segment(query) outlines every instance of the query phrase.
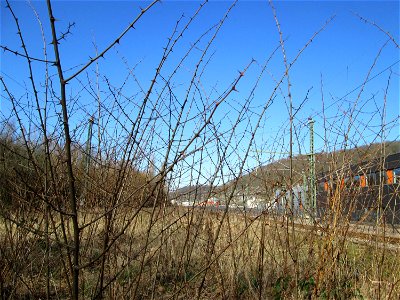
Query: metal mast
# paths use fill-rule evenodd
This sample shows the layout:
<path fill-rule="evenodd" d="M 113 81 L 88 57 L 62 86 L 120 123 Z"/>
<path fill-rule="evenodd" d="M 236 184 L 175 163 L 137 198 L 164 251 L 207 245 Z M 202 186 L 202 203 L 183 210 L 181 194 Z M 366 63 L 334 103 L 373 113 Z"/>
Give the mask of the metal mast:
<path fill-rule="evenodd" d="M 92 129 L 94 121 L 94 117 L 92 116 L 89 120 L 88 135 L 86 144 L 86 148 L 85 167 L 85 174 L 86 174 L 84 190 L 84 196 L 85 197 L 80 200 L 80 205 L 84 205 L 84 201 L 87 195 L 86 195 L 88 190 L 89 180 L 89 172 L 91 156 L 91 151 Z"/>
<path fill-rule="evenodd" d="M 86 174 L 87 176 L 89 172 L 90 161 L 91 155 L 91 147 L 92 129 L 94 121 L 94 117 L 92 116 L 89 120 L 88 136 L 86 146 L 86 164 L 85 168 Z"/>
<path fill-rule="evenodd" d="M 310 148 L 309 159 L 310 167 L 309 165 L 310 171 L 310 206 L 311 206 L 313 215 L 316 216 L 316 208 L 317 210 L 316 203 L 316 184 L 315 167 L 315 163 L 314 142 L 314 125 L 315 121 L 310 117 L 309 119 L 310 137 Z"/>

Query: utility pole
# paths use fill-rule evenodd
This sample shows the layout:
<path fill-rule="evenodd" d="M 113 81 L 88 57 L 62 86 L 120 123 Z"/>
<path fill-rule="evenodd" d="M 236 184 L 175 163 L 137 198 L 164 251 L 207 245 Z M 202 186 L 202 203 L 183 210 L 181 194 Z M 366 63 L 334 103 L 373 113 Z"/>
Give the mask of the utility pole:
<path fill-rule="evenodd" d="M 94 121 L 94 117 L 92 115 L 91 118 L 89 120 L 89 124 L 87 141 L 86 146 L 86 164 L 85 168 L 86 174 L 87 176 L 89 172 L 90 161 L 91 155 L 91 147 L 92 129 Z"/>
<path fill-rule="evenodd" d="M 315 121 L 310 117 L 309 119 L 310 139 L 310 149 L 309 158 L 310 178 L 310 182 L 309 186 L 310 190 L 310 205 L 312 209 L 312 213 L 315 218 L 317 210 L 316 204 L 316 184 L 315 167 L 315 163 L 314 142 L 314 125 Z"/>
<path fill-rule="evenodd" d="M 308 203 L 307 202 L 308 186 L 306 173 L 303 171 L 302 170 L 303 184 L 303 191 L 301 199 L 304 210 L 305 212 L 308 209 L 307 206 Z"/>
<path fill-rule="evenodd" d="M 88 184 L 89 172 L 91 156 L 91 149 L 92 129 L 94 121 L 94 117 L 92 115 L 89 120 L 88 135 L 86 145 L 86 149 L 85 168 L 85 175 L 86 173 L 85 185 L 84 198 L 86 198 L 86 196 L 88 188 Z M 80 205 L 81 204 L 82 206 L 84 204 L 84 200 L 82 197 Z"/>

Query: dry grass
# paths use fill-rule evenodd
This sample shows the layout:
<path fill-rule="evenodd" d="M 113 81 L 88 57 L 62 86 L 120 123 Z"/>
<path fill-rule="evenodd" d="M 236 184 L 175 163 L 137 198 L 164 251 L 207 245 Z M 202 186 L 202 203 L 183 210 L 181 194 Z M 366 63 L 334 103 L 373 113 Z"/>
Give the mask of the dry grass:
<path fill-rule="evenodd" d="M 400 266 L 398 262 L 399 250 L 381 249 L 372 243 L 368 246 L 355 244 L 341 236 L 326 232 L 322 235 L 316 231 L 292 231 L 290 221 L 280 222 L 272 216 L 261 215 L 257 217 L 238 214 L 178 208 L 148 209 L 140 212 L 106 253 L 104 281 L 107 287 L 103 296 L 108 299 L 150 298 L 155 299 L 186 299 L 190 298 L 209 299 L 215 298 L 234 299 L 289 299 L 293 298 L 344 299 L 398 299 L 400 295 Z M 1 273 L 3 298 L 38 298 L 46 296 L 46 271 L 47 267 L 46 252 L 49 256 L 50 286 L 52 298 L 68 298 L 68 270 L 62 266 L 67 247 L 58 243 L 56 237 L 60 232 L 49 234 L 49 241 L 3 220 L 1 226 Z M 88 299 L 95 297 L 101 268 L 104 221 L 100 219 L 82 231 L 82 257 L 81 296 Z M 127 212 L 116 217 L 111 237 L 122 229 L 129 218 Z M 92 212 L 84 214 L 86 221 L 97 216 Z"/>
<path fill-rule="evenodd" d="M 131 21 L 119 35 L 105 37 L 112 42 L 100 49 L 93 40 L 95 56 L 77 65 L 60 51 L 74 24 L 69 23 L 64 31 L 58 6 L 53 9 L 51 0 L 46 1 L 47 14 L 40 17 L 32 2 L 26 11 L 6 0 L 4 7 L 19 40 L 1 46 L 8 64 L 22 66 L 25 74 L 16 85 L 7 77 L 0 77 L 0 83 L 10 107 L 0 118 L 0 287 L 2 299 L 289 299 L 400 299 L 399 250 L 390 249 L 372 236 L 368 245 L 355 245 L 348 234 L 348 223 L 343 220 L 348 205 L 352 211 L 357 196 L 336 194 L 330 199 L 326 220 L 307 230 L 298 231 L 292 219 L 273 215 L 247 215 L 234 212 L 166 206 L 174 192 L 177 200 L 185 200 L 176 191 L 181 187 L 196 187 L 194 195 L 188 193 L 186 201 L 216 196 L 231 204 L 245 200 L 245 191 L 254 190 L 263 202 L 273 200 L 277 186 L 290 192 L 297 185 L 307 185 L 310 191 L 315 182 L 313 167 L 314 147 L 310 147 L 310 163 L 297 163 L 293 161 L 306 147 L 305 139 L 312 136 L 307 127 L 311 107 L 320 128 L 317 133 L 323 135 L 320 146 L 324 152 L 317 156 L 316 172 L 326 169 L 340 179 L 346 179 L 343 167 L 360 160 L 386 156 L 390 145 L 385 142 L 396 128 L 398 116 L 385 116 L 392 105 L 390 98 L 397 86 L 392 83 L 392 71 L 380 85 L 372 88 L 384 92 L 370 97 L 369 82 L 379 74 L 377 62 L 389 42 L 399 46 L 389 33 L 384 34 L 390 39 L 382 44 L 364 74 L 356 76 L 358 95 L 350 100 L 345 96 L 332 104 L 324 98 L 323 77 L 321 73 L 321 108 L 316 103 L 317 95 L 293 93 L 292 86 L 298 84 L 292 71 L 302 55 L 333 22 L 334 16 L 328 16 L 326 22 L 318 24 L 299 49 L 285 46 L 287 33 L 281 30 L 280 11 L 269 1 L 279 40 L 268 44 L 267 56 L 254 59 L 250 52 L 246 61 L 232 65 L 235 71 L 220 83 L 215 82 L 212 63 L 218 40 L 237 3 L 235 0 L 199 32 L 195 24 L 202 23 L 206 0 L 199 7 L 171 22 L 168 36 L 153 35 L 163 43 L 162 54 L 150 62 L 134 56 L 135 64 L 129 65 L 125 51 L 113 53 L 120 43 L 135 45 L 140 40 L 128 39 L 128 31 L 140 32 L 139 23 L 161 1 L 155 0 L 133 13 Z M 28 34 L 21 26 L 29 16 L 35 17 L 41 32 L 38 39 L 25 39 Z M 105 62 L 113 64 L 116 53 L 117 65 L 123 62 L 124 67 L 115 71 L 123 77 L 100 72 Z M 270 115 L 275 114 L 274 105 L 284 117 L 278 129 L 270 122 Z M 381 187 L 378 194 L 370 210 L 375 210 L 383 203 Z M 266 160 L 252 151 L 261 146 L 270 153 Z M 373 149 L 369 146 L 350 153 L 349 148 L 372 143 L 377 143 Z M 265 166 L 273 161 L 280 173 Z M 278 153 L 289 155 L 288 161 L 278 159 Z M 136 65 L 152 72 L 139 72 Z M 205 183 L 210 189 L 200 188 Z"/>

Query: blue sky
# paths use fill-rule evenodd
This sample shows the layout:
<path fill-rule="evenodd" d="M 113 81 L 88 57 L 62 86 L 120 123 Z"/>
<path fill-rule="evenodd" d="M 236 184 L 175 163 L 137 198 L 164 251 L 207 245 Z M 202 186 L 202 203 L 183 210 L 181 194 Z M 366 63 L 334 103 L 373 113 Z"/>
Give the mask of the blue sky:
<path fill-rule="evenodd" d="M 294 147 L 295 153 L 308 153 L 307 117 L 315 118 L 316 146 L 317 151 L 343 147 L 343 134 L 351 123 L 349 146 L 361 145 L 374 141 L 399 139 L 399 48 L 378 28 L 359 20 L 356 13 L 377 24 L 386 31 L 399 43 L 399 1 L 275 1 L 274 5 L 281 26 L 288 62 L 292 61 L 312 36 L 334 15 L 334 18 L 303 52 L 290 71 L 291 91 L 294 109 L 300 106 L 309 91 L 307 100 L 295 116 L 294 122 L 298 137 Z M 200 79 L 203 99 L 192 90 L 191 109 L 185 110 L 186 115 L 196 117 L 192 123 L 181 129 L 183 137 L 190 137 L 201 119 L 198 115 L 204 105 L 212 105 L 251 60 L 255 60 L 236 88 L 239 92 L 231 93 L 212 118 L 220 132 L 227 132 L 239 116 L 237 109 L 246 103 L 266 61 L 279 45 L 279 36 L 271 8 L 267 1 L 239 1 L 233 8 L 209 49 L 200 67 L 203 73 Z M 117 88 L 124 84 L 121 94 L 125 97 L 124 110 L 133 116 L 141 99 L 140 87 L 146 90 L 149 86 L 168 40 L 178 19 L 185 14 L 178 26 L 180 31 L 200 5 L 198 1 L 163 1 L 150 9 L 127 35 L 99 63 L 101 93 L 106 107 L 112 105 L 105 77 Z M 94 40 L 100 52 L 128 25 L 149 2 L 125 1 L 53 1 L 53 7 L 58 33 L 62 32 L 73 22 L 72 32 L 60 45 L 63 66 L 67 76 L 95 55 Z M 288 150 L 287 80 L 283 82 L 275 95 L 271 93 L 285 71 L 281 49 L 277 50 L 270 61 L 249 101 L 248 107 L 236 128 L 237 132 L 230 151 L 232 161 L 241 157 L 246 150 L 259 114 L 272 95 L 274 100 L 261 119 L 252 150 L 281 149 L 282 153 Z M 218 23 L 232 3 L 228 1 L 210 1 L 202 10 L 174 49 L 161 71 L 161 75 L 168 76 L 198 37 Z M 69 83 L 68 91 L 75 104 L 71 107 L 73 126 L 83 137 L 88 116 L 96 113 L 96 101 L 83 87 L 95 82 L 95 64 Z M 24 60 L 12 54 L 1 51 L 1 74 L 21 105 L 30 103 L 28 74 Z M 12 6 L 19 19 L 30 55 L 43 59 L 43 42 L 37 20 L 26 1 L 11 1 Z M 180 106 L 199 58 L 215 31 L 215 26 L 203 38 L 180 67 L 172 82 L 175 98 L 173 105 Z M 5 6 L 5 1 L 1 1 L 1 45 L 21 52 L 14 22 Z M 50 36 L 45 3 L 33 1 L 45 28 L 46 43 L 49 47 Z M 1 119 L 7 119 L 12 114 L 9 101 L 2 91 L 1 104 Z M 161 150 L 165 145 L 167 130 L 161 122 L 155 126 Z M 210 142 L 208 172 L 213 173 L 216 142 Z M 44 82 L 44 65 L 39 63 L 33 63 L 37 82 Z M 384 101 L 386 101 L 385 130 L 383 137 L 379 136 Z M 360 88 L 373 65 L 368 80 L 359 98 Z M 128 71 L 125 62 L 133 69 L 134 78 Z M 248 165 L 251 169 L 258 163 L 250 160 Z M 52 49 L 48 47 L 49 59 L 53 58 Z M 325 122 L 321 113 L 325 105 Z M 161 110 L 169 109 L 166 101 Z M 268 153 L 261 160 L 270 160 Z M 353 109 L 355 117 L 348 117 Z M 219 142 L 229 141 L 227 136 Z M 49 74 L 56 74 L 54 67 Z M 158 91 L 163 90 L 159 81 Z M 57 111 L 54 107 L 54 121 Z M 212 130 L 205 134 L 212 136 Z"/>

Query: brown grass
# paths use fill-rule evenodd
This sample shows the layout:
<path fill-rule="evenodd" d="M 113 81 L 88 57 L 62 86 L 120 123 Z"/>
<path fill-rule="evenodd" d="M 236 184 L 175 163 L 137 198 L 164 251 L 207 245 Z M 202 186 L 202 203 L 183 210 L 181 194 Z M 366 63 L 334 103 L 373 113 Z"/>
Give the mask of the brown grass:
<path fill-rule="evenodd" d="M 307 299 L 311 298 L 326 299 L 397 299 L 400 295 L 400 267 L 398 263 L 399 251 L 377 247 L 371 239 L 371 245 L 358 245 L 331 231 L 322 232 L 292 230 L 290 219 L 285 223 L 273 216 L 262 215 L 258 217 L 233 213 L 215 212 L 174 207 L 165 209 L 144 210 L 139 213 L 106 255 L 105 277 L 106 289 L 103 297 L 110 299 L 151 299 L 187 299 L 197 297 L 201 299 L 221 298 L 226 299 L 290 299 L 294 298 Z M 62 268 L 66 249 L 56 241 L 56 231 L 49 235 L 48 246 L 45 239 L 3 220 L 1 224 L 1 273 L 3 298 L 38 298 L 46 296 L 46 268 L 48 263 L 50 271 L 52 298 L 68 298 L 68 268 Z M 83 266 L 80 286 L 83 298 L 91 299 L 95 296 L 100 267 L 104 226 L 104 220 L 100 219 L 83 230 L 81 265 Z M 111 236 L 118 233 L 128 218 L 127 213 L 121 214 L 116 220 Z M 84 214 L 86 220 L 97 217 L 94 212 Z M 45 249 L 49 249 L 50 261 L 46 261 Z M 218 237 L 216 231 L 222 223 Z M 42 224 L 37 230 L 44 229 Z"/>

